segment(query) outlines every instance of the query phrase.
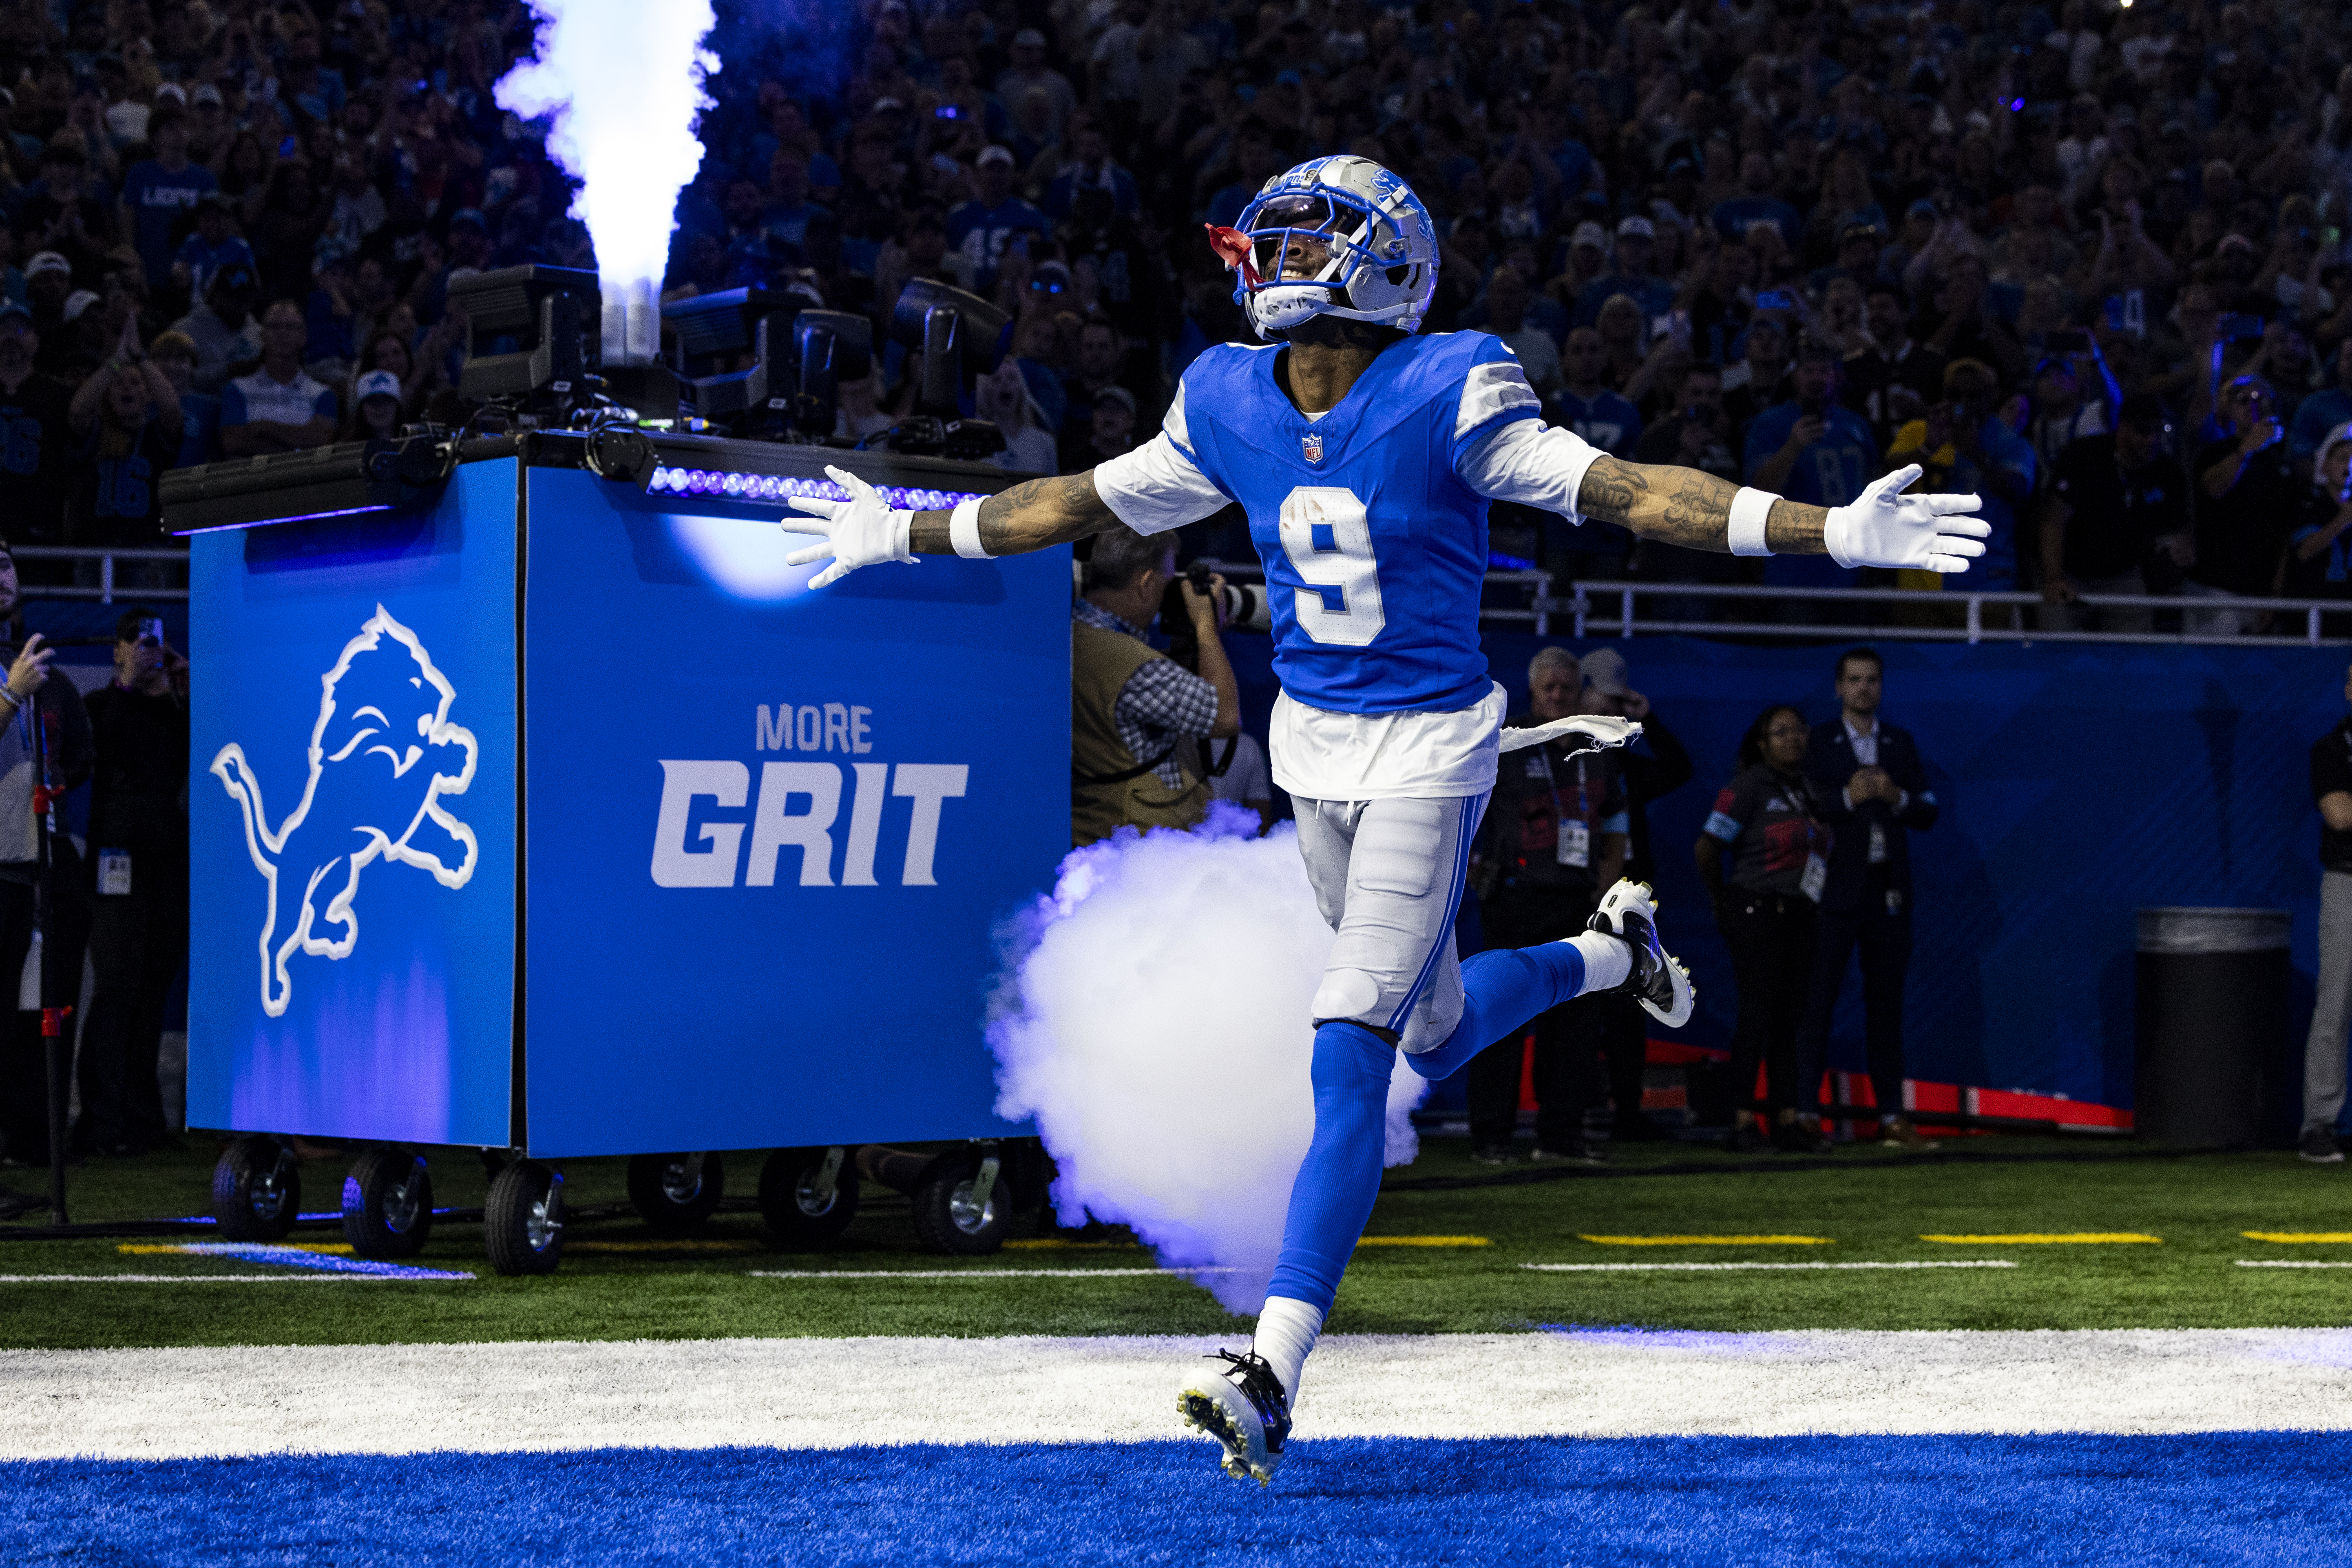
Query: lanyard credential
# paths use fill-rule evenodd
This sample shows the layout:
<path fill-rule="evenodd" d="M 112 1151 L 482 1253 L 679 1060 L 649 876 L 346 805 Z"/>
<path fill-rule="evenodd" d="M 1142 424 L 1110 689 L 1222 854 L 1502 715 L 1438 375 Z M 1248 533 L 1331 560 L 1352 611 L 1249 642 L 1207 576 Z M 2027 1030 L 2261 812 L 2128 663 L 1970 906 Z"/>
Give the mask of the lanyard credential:
<path fill-rule="evenodd" d="M 1554 809 L 1557 864 L 1582 868 L 1590 866 L 1591 827 L 1581 816 L 1586 795 L 1586 766 L 1582 752 L 1576 755 L 1579 815 L 1572 822 L 1566 812 L 1558 791 L 1549 746 L 1538 747 Z"/>

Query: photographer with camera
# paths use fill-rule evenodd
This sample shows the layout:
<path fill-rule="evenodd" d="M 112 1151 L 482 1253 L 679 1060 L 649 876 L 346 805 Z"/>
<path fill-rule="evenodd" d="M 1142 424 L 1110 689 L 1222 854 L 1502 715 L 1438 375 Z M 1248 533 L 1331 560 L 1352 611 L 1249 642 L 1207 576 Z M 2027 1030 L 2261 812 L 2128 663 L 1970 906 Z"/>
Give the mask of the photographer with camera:
<path fill-rule="evenodd" d="M 1227 593 L 1222 577 L 1210 575 L 1205 591 L 1174 571 L 1175 542 L 1172 533 L 1146 538 L 1120 526 L 1095 537 L 1073 612 L 1072 837 L 1074 847 L 1108 837 L 1120 826 L 1189 828 L 1203 819 L 1210 796 L 1195 743 L 1204 739 L 1224 739 L 1239 733 L 1239 693 L 1219 637 Z M 1184 613 L 1184 626 L 1196 650 L 1197 674 L 1145 640 L 1172 587 Z"/>

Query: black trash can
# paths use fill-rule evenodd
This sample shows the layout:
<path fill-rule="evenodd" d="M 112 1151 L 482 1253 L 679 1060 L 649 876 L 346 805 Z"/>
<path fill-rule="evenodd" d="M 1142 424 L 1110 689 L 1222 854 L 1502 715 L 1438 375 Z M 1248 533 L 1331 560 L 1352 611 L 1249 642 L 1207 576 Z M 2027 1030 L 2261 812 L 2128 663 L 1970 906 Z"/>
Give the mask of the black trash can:
<path fill-rule="evenodd" d="M 2283 909 L 2155 908 L 2137 910 L 2136 1133 L 2153 1142 L 2203 1147 L 2252 1145 L 2261 1136 L 2266 1073 L 2280 1058 L 2288 1023 L 2290 913 Z"/>

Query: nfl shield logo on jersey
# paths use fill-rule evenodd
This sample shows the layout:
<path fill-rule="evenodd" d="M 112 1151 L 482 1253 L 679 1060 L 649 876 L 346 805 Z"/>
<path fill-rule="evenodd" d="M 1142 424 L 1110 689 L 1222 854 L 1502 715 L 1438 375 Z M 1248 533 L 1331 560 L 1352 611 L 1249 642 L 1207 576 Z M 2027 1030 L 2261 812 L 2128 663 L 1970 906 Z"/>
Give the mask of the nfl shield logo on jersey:
<path fill-rule="evenodd" d="M 1319 464 L 1323 459 L 1323 443 L 1320 434 L 1310 434 L 1302 435 L 1301 440 L 1302 451 L 1305 461 L 1313 464 Z"/>

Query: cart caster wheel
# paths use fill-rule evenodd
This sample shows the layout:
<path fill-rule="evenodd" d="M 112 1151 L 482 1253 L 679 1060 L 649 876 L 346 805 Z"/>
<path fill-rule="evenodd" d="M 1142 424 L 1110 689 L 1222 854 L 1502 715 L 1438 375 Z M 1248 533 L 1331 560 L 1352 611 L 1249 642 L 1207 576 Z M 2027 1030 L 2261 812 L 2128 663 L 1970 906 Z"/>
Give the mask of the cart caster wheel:
<path fill-rule="evenodd" d="M 564 1229 L 562 1174 L 537 1162 L 518 1160 L 502 1169 L 490 1185 L 486 1204 L 484 1224 L 488 1258 L 496 1273 L 505 1276 L 552 1274 L 561 1259 Z"/>
<path fill-rule="evenodd" d="M 220 1156 L 213 1176 L 213 1212 L 222 1237 L 234 1241 L 278 1242 L 291 1232 L 301 1205 L 299 1175 L 291 1145 L 264 1135 L 238 1139 Z"/>
<path fill-rule="evenodd" d="M 719 1205 L 723 1189 L 723 1166 L 718 1152 L 642 1154 L 631 1158 L 626 1184 L 632 1204 L 651 1228 L 664 1236 L 686 1236 L 698 1230 Z"/>
<path fill-rule="evenodd" d="M 859 1180 L 845 1147 L 785 1148 L 772 1154 L 763 1166 L 759 1185 L 759 1204 L 772 1244 L 784 1249 L 821 1247 L 838 1239 L 854 1219 L 859 1204 Z"/>
<path fill-rule="evenodd" d="M 999 1157 L 967 1155 L 943 1160 L 911 1194 L 919 1237 L 929 1250 L 957 1255 L 980 1257 L 999 1251 L 1008 1232 L 1012 1194 L 1006 1184 L 999 1182 Z"/>
<path fill-rule="evenodd" d="M 431 1233 L 434 1215 L 432 1189 L 425 1158 L 399 1146 L 385 1146 L 364 1152 L 343 1181 L 342 1221 L 345 1237 L 358 1256 L 376 1260 L 413 1257 L 423 1249 Z"/>

